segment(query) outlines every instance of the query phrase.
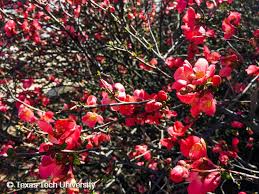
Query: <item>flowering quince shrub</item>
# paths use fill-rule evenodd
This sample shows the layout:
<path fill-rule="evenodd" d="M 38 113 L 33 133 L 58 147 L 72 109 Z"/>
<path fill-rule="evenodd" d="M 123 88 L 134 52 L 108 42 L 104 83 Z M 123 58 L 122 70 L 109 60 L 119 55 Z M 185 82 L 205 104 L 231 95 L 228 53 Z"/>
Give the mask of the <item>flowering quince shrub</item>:
<path fill-rule="evenodd" d="M 177 193 L 200 194 L 214 193 L 241 194 L 258 192 L 259 170 L 258 152 L 259 130 L 259 29 L 256 17 L 258 13 L 256 0 L 70 0 L 7 0 L 0 2 L 0 141 L 1 174 L 0 189 L 4 193 L 30 193 L 34 192 L 55 193 Z M 11 188 L 6 186 L 7 181 L 29 183 L 71 183 L 70 187 L 40 188 L 19 188 L 16 184 Z M 94 186 L 85 185 L 90 182 Z"/>

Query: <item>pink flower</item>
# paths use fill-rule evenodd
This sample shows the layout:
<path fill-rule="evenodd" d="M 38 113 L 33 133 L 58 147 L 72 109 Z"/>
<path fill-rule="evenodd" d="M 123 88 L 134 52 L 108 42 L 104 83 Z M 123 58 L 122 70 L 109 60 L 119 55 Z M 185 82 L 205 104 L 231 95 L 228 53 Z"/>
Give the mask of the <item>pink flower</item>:
<path fill-rule="evenodd" d="M 195 76 L 191 65 L 187 60 L 185 60 L 183 65 L 180 67 L 175 71 L 174 76 L 175 82 L 173 84 L 173 88 L 177 90 L 178 91 L 183 88 L 184 88 L 193 80 Z"/>
<path fill-rule="evenodd" d="M 87 126 L 91 128 L 95 127 L 96 123 L 98 122 L 99 124 L 103 123 L 103 117 L 94 112 L 87 112 L 87 114 L 82 117 L 82 122 L 87 125 Z"/>
<path fill-rule="evenodd" d="M 193 70 L 195 74 L 195 79 L 192 83 L 192 84 L 197 85 L 203 85 L 206 81 L 207 83 L 207 79 L 213 76 L 215 72 L 215 65 L 208 65 L 208 61 L 207 60 L 203 58 L 199 58 L 195 64 Z"/>
<path fill-rule="evenodd" d="M 256 76 L 259 75 L 259 66 L 253 65 L 249 65 L 249 67 L 244 71 L 246 71 L 248 75 Z"/>
<path fill-rule="evenodd" d="M 138 101 L 141 101 L 149 99 L 150 97 L 148 93 L 142 89 L 140 90 L 136 89 L 138 90 L 135 90 L 133 94 L 134 98 Z"/>
<path fill-rule="evenodd" d="M 166 65 L 170 68 L 177 68 L 183 65 L 184 62 L 182 58 L 178 57 L 179 58 L 175 58 L 171 56 L 165 59 L 167 60 L 165 61 Z"/>
<path fill-rule="evenodd" d="M 226 153 L 222 152 L 221 152 L 218 159 L 219 160 L 221 164 L 226 166 L 228 164 L 229 160 L 228 154 L 227 156 Z"/>
<path fill-rule="evenodd" d="M 125 89 L 123 85 L 120 83 L 116 83 L 114 84 L 113 85 L 113 89 L 115 90 L 114 93 L 115 91 L 115 96 L 121 100 L 124 100 L 126 97 Z"/>
<path fill-rule="evenodd" d="M 210 116 L 213 116 L 215 114 L 216 110 L 216 101 L 211 93 L 208 93 L 206 94 L 200 98 L 199 103 L 199 105 L 200 111 L 205 113 L 206 114 Z"/>
<path fill-rule="evenodd" d="M 191 110 L 190 110 L 193 117 L 197 117 L 201 112 L 203 112 L 208 115 L 211 116 L 213 116 L 215 114 L 216 110 L 216 101 L 211 93 L 208 93 L 203 96 L 199 98 L 196 98 L 191 105 Z"/>
<path fill-rule="evenodd" d="M 10 20 L 5 24 L 4 29 L 5 32 L 8 37 L 12 37 L 12 36 L 17 34 L 16 28 L 16 24 L 14 20 Z"/>
<path fill-rule="evenodd" d="M 150 151 L 148 150 L 148 146 L 146 145 L 136 145 L 135 148 L 135 152 L 131 152 L 130 155 L 131 158 L 134 158 L 139 156 L 142 155 L 144 159 L 148 161 L 151 160 L 151 156 L 152 158 Z"/>
<path fill-rule="evenodd" d="M 97 98 L 95 96 L 91 95 L 89 97 L 88 95 L 87 101 L 87 105 L 95 105 L 97 101 Z"/>
<path fill-rule="evenodd" d="M 169 178 L 172 182 L 176 183 L 180 183 L 181 182 L 186 178 L 189 176 L 189 172 L 188 169 L 180 165 L 175 166 L 173 169 L 170 170 Z"/>
<path fill-rule="evenodd" d="M 192 172 L 190 175 L 190 183 L 187 189 L 188 190 L 188 194 L 198 194 L 196 193 L 203 194 L 207 194 L 208 192 L 212 192 L 219 186 L 221 179 L 220 173 L 218 172 L 212 172 L 207 175 L 204 179 L 197 173 Z"/>
<path fill-rule="evenodd" d="M 29 108 L 23 105 L 23 104 L 21 105 L 20 106 L 18 111 L 18 115 L 20 119 L 26 122 L 30 122 L 31 123 L 35 121 L 36 121 L 36 117 L 34 115 L 33 111 Z"/>

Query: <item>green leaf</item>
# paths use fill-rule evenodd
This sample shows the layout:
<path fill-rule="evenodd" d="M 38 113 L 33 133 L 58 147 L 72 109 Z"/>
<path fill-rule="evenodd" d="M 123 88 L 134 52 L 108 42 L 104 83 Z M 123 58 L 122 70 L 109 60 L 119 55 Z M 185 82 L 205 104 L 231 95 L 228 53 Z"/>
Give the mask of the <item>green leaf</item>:
<path fill-rule="evenodd" d="M 77 155 L 74 156 L 73 164 L 76 165 L 80 165 L 81 164 L 79 159 Z"/>
<path fill-rule="evenodd" d="M 226 180 L 230 180 L 231 178 L 230 174 L 226 172 L 223 172 L 221 175 L 222 179 Z"/>
<path fill-rule="evenodd" d="M 66 142 L 65 144 L 64 142 L 60 147 L 61 150 L 65 149 L 67 146 Z"/>
<path fill-rule="evenodd" d="M 14 156 L 15 152 L 13 148 L 9 148 L 7 151 L 8 158 L 9 157 L 10 157 Z"/>

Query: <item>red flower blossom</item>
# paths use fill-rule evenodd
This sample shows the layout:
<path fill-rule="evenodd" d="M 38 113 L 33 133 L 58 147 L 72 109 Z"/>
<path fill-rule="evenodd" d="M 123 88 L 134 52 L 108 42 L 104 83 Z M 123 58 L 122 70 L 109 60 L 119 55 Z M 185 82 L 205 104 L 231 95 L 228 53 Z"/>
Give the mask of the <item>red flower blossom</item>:
<path fill-rule="evenodd" d="M 192 170 L 188 179 L 188 180 L 190 183 L 187 189 L 188 190 L 188 194 L 198 194 L 196 193 L 202 194 L 206 194 L 209 192 L 213 192 L 219 185 L 221 181 L 221 177 L 220 172 L 216 171 L 213 171 L 209 173 L 195 172 L 195 170 Z M 204 158 L 200 158 L 200 159 L 194 162 L 191 166 L 192 169 L 196 169 L 200 171 L 204 170 L 208 170 L 215 169 L 218 167 L 209 160 L 210 159 Z"/>
<path fill-rule="evenodd" d="M 49 178 L 50 177 L 52 178 L 61 176 L 66 174 L 65 167 L 64 165 L 60 164 L 58 164 L 58 162 L 50 156 L 44 155 L 41 160 L 41 162 L 39 168 L 39 172 L 40 178 L 45 179 Z"/>
<path fill-rule="evenodd" d="M 203 157 L 207 156 L 207 152 L 206 145 L 205 141 L 203 139 L 196 136 L 190 136 L 185 139 L 180 140 L 180 149 L 182 153 L 185 157 L 189 157 L 192 160 L 196 160 Z"/>
<path fill-rule="evenodd" d="M 179 137 L 184 136 L 185 133 L 189 126 L 185 126 L 181 123 L 183 122 L 177 121 L 174 124 L 174 126 L 169 127 L 167 130 L 170 136 L 175 137 Z"/>
<path fill-rule="evenodd" d="M 223 20 L 222 25 L 222 29 L 224 33 L 224 39 L 228 39 L 232 37 L 235 33 L 236 29 L 235 28 L 240 24 L 241 14 L 237 12 L 230 12 L 230 15 L 226 18 Z"/>
<path fill-rule="evenodd" d="M 166 58 L 165 62 L 168 67 L 171 68 L 177 68 L 183 65 L 184 62 L 182 58 L 179 57 L 175 58 L 171 56 L 167 58 Z"/>
<path fill-rule="evenodd" d="M 174 145 L 175 139 L 171 138 L 164 138 L 160 140 L 160 144 L 165 147 L 169 150 L 171 150 Z"/>
<path fill-rule="evenodd" d="M 183 166 L 179 165 L 176 166 L 172 169 L 170 171 L 169 178 L 172 182 L 176 183 L 180 183 L 181 182 L 185 179 L 188 178 L 189 174 L 189 173 L 188 169 Z"/>
<path fill-rule="evenodd" d="M 23 105 L 23 104 L 21 105 L 20 106 L 18 111 L 18 115 L 20 119 L 26 122 L 34 122 L 36 121 L 36 117 L 34 115 L 33 111 L 29 108 Z"/>
<path fill-rule="evenodd" d="M 244 126 L 244 124 L 238 121 L 232 121 L 231 124 L 232 127 L 235 128 L 243 128 Z"/>
<path fill-rule="evenodd" d="M 162 103 L 158 102 L 157 102 L 154 100 L 150 101 L 145 104 L 145 111 L 149 113 L 157 111 L 162 107 Z"/>
<path fill-rule="evenodd" d="M 190 110 L 193 117 L 194 117 L 198 116 L 200 112 L 204 112 L 206 114 L 210 116 L 213 116 L 215 114 L 216 110 L 216 101 L 211 93 L 208 93 L 206 94 L 195 101 L 191 104 L 191 110 Z"/>
<path fill-rule="evenodd" d="M 146 145 L 136 145 L 135 148 L 135 152 L 131 152 L 130 154 L 130 158 L 135 158 L 141 155 L 142 155 L 144 159 L 148 161 L 151 160 L 151 156 L 152 158 L 150 151 L 148 150 L 148 146 Z"/>
<path fill-rule="evenodd" d="M 207 61 L 213 64 L 217 63 L 220 59 L 221 57 L 221 55 L 217 52 L 211 52 L 207 46 L 204 46 L 203 50 L 205 58 L 207 59 Z"/>
<path fill-rule="evenodd" d="M 87 105 L 95 105 L 97 101 L 97 98 L 95 96 L 91 95 L 89 97 L 88 95 L 87 101 Z"/>
<path fill-rule="evenodd" d="M 255 76 L 259 75 L 259 66 L 253 65 L 249 65 L 247 69 L 245 70 L 249 76 L 250 75 Z"/>
<path fill-rule="evenodd" d="M 91 128 L 95 127 L 96 123 L 98 122 L 99 124 L 103 123 L 103 117 L 94 112 L 87 112 L 86 115 L 85 114 L 82 118 L 82 122 L 87 125 L 87 126 Z"/>
<path fill-rule="evenodd" d="M 37 123 L 39 128 L 45 132 L 48 133 L 50 142 L 54 144 L 62 145 L 62 144 L 66 143 L 66 149 L 71 149 L 75 148 L 78 144 L 78 139 L 79 141 L 81 131 L 81 127 L 77 125 L 75 121 L 71 119 L 60 119 L 55 122 L 54 130 L 51 125 L 45 121 L 41 120 L 40 119 Z"/>
<path fill-rule="evenodd" d="M 14 20 L 10 20 L 5 24 L 4 29 L 5 32 L 8 37 L 12 37 L 12 36 L 17 34 L 16 28 L 16 24 Z"/>

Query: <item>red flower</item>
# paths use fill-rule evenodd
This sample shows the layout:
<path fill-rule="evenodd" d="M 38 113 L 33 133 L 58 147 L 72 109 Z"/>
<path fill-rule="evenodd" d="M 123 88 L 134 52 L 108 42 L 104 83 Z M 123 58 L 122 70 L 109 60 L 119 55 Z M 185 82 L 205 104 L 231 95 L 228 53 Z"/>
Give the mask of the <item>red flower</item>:
<path fill-rule="evenodd" d="M 145 106 L 145 111 L 149 113 L 157 111 L 162 107 L 162 103 L 158 102 L 157 102 L 154 100 L 147 102 Z"/>
<path fill-rule="evenodd" d="M 171 138 L 164 138 L 160 140 L 160 144 L 165 147 L 169 150 L 171 150 L 174 145 L 175 139 Z"/>
<path fill-rule="evenodd" d="M 97 101 L 97 98 L 95 96 L 91 95 L 89 97 L 88 95 L 87 101 L 87 105 L 95 105 Z"/>
<path fill-rule="evenodd" d="M 14 20 L 10 20 L 5 24 L 4 29 L 5 32 L 8 37 L 12 37 L 12 36 L 17 34 L 16 28 L 16 24 Z"/>
<path fill-rule="evenodd" d="M 217 63 L 220 59 L 221 57 L 221 55 L 217 52 L 211 52 L 207 46 L 204 46 L 204 50 L 203 50 L 205 58 L 207 59 L 207 61 L 213 64 Z"/>
<path fill-rule="evenodd" d="M 185 139 L 182 139 L 180 142 L 180 149 L 182 153 L 185 157 L 189 157 L 192 160 L 196 160 L 202 157 L 207 156 L 207 152 L 206 145 L 205 141 L 203 139 L 196 136 L 190 136 Z"/>
<path fill-rule="evenodd" d="M 208 173 L 203 173 L 195 172 L 195 170 L 192 170 L 188 179 L 188 180 L 190 183 L 187 189 L 188 190 L 188 194 L 198 194 L 196 193 L 203 194 L 207 194 L 208 192 L 212 192 L 219 186 L 221 179 L 221 177 L 220 172 L 216 171 L 215 171 Z M 192 165 L 192 169 L 196 169 L 201 171 L 204 170 L 216 169 L 218 167 L 212 163 L 209 159 L 205 158 L 201 158 L 193 163 Z"/>
<path fill-rule="evenodd" d="M 191 109 L 190 111 L 193 117 L 197 117 L 201 112 L 203 112 L 208 115 L 211 116 L 213 116 L 215 114 L 216 110 L 216 101 L 211 93 L 208 93 L 199 98 L 196 98 L 191 105 Z"/>
<path fill-rule="evenodd" d="M 101 143 L 105 142 L 109 142 L 111 138 L 110 137 L 110 136 L 104 133 L 94 133 L 90 135 L 87 139 L 88 139 L 88 143 L 87 148 L 90 148 L 89 145 L 99 146 Z"/>
<path fill-rule="evenodd" d="M 235 128 L 243 128 L 244 126 L 244 124 L 238 121 L 232 121 L 231 124 L 232 127 Z"/>
<path fill-rule="evenodd" d="M 98 122 L 99 124 L 103 123 L 103 117 L 94 112 L 87 112 L 87 114 L 82 117 L 82 122 L 87 125 L 87 126 L 91 128 L 95 127 L 96 123 Z"/>
<path fill-rule="evenodd" d="M 182 58 L 179 57 L 175 58 L 171 56 L 167 58 L 166 58 L 165 62 L 168 67 L 171 68 L 177 68 L 183 65 L 184 62 Z"/>
<path fill-rule="evenodd" d="M 201 44 L 203 43 L 207 35 L 206 31 L 203 26 L 196 25 L 196 19 L 200 19 L 200 15 L 198 13 L 197 15 L 195 11 L 191 6 L 186 12 L 186 13 L 183 18 L 184 25 L 181 26 L 182 31 L 183 29 L 183 34 L 185 35 L 186 39 L 190 41 L 196 45 Z M 211 34 L 209 31 L 208 35 Z"/>
<path fill-rule="evenodd" d="M 23 105 L 23 104 L 21 105 L 20 106 L 18 111 L 18 115 L 20 119 L 26 122 L 32 122 L 36 121 L 36 117 L 34 115 L 33 111 L 29 108 Z"/>
<path fill-rule="evenodd" d="M 144 159 L 148 161 L 151 160 L 151 154 L 149 150 L 148 151 L 148 146 L 146 145 L 136 145 L 135 148 L 135 152 L 131 152 L 130 155 L 131 158 L 135 158 L 141 155 L 142 155 Z"/>
<path fill-rule="evenodd" d="M 224 33 L 224 39 L 228 39 L 232 37 L 235 33 L 236 29 L 235 28 L 240 24 L 241 14 L 237 12 L 230 12 L 230 14 L 227 18 L 223 20 L 222 25 L 222 29 Z"/>
<path fill-rule="evenodd" d="M 188 126 L 185 126 L 181 123 L 183 122 L 177 121 L 175 122 L 173 128 L 172 126 L 167 129 L 168 132 L 170 136 L 175 137 L 185 136 L 184 135 L 185 133 L 188 128 Z"/>
<path fill-rule="evenodd" d="M 23 82 L 23 88 L 25 89 L 30 88 L 34 81 L 32 78 L 27 79 L 23 80 L 22 84 Z"/>
<path fill-rule="evenodd" d="M 249 65 L 249 67 L 244 71 L 246 71 L 248 75 L 256 76 L 259 75 L 259 66 L 253 65 Z"/>
<path fill-rule="evenodd" d="M 55 125 L 54 130 L 51 125 L 45 121 L 41 120 L 37 122 L 39 128 L 43 130 L 44 132 L 48 133 L 50 142 L 54 144 L 62 145 L 62 144 L 66 143 L 66 149 L 72 149 L 78 145 L 78 141 L 80 137 L 81 129 L 81 127 L 77 125 L 75 121 L 71 119 L 60 119 L 55 122 Z"/>
<path fill-rule="evenodd" d="M 191 28 L 193 28 L 195 25 L 195 19 L 199 17 L 196 13 L 194 9 L 192 7 L 188 8 L 188 9 L 182 19 L 185 24 L 186 25 Z"/>
<path fill-rule="evenodd" d="M 135 107 L 132 103 L 132 105 L 126 105 L 118 106 L 118 111 L 123 115 L 129 116 L 133 114 L 134 112 Z M 122 102 L 135 102 L 135 98 L 129 95 L 126 95 L 126 97 L 124 101 Z"/>
<path fill-rule="evenodd" d="M 167 100 L 168 97 L 166 92 L 162 90 L 161 90 L 157 93 L 156 100 L 161 101 L 162 101 L 162 102 Z"/>
<path fill-rule="evenodd" d="M 187 5 L 187 1 L 185 0 L 177 0 L 176 3 L 176 8 L 179 14 L 183 12 Z"/>
<path fill-rule="evenodd" d="M 207 60 L 203 58 L 199 58 L 195 64 L 193 70 L 195 74 L 195 80 L 193 80 L 192 84 L 197 85 L 203 85 L 206 81 L 207 83 L 208 78 L 212 77 L 214 75 L 215 71 L 215 65 L 209 65 Z"/>
<path fill-rule="evenodd" d="M 184 95 L 183 95 L 179 92 L 176 93 L 180 101 L 186 104 L 190 104 L 194 103 L 197 99 L 197 95 L 196 91 L 195 93 L 188 93 Z"/>
<path fill-rule="evenodd" d="M 86 0 L 67 0 L 67 2 L 73 5 L 77 5 L 84 4 L 88 1 Z"/>
<path fill-rule="evenodd" d="M 169 178 L 172 182 L 176 183 L 180 183 L 181 182 L 189 176 L 189 172 L 188 169 L 183 166 L 179 165 L 176 166 L 172 169 L 170 171 Z"/>
<path fill-rule="evenodd" d="M 53 177 L 58 177 L 62 175 L 65 175 L 65 166 L 61 164 L 58 164 L 58 162 L 50 156 L 44 155 L 42 158 L 39 168 L 39 170 L 40 178 L 45 179 L 49 178 L 50 177 L 55 178 Z"/>

